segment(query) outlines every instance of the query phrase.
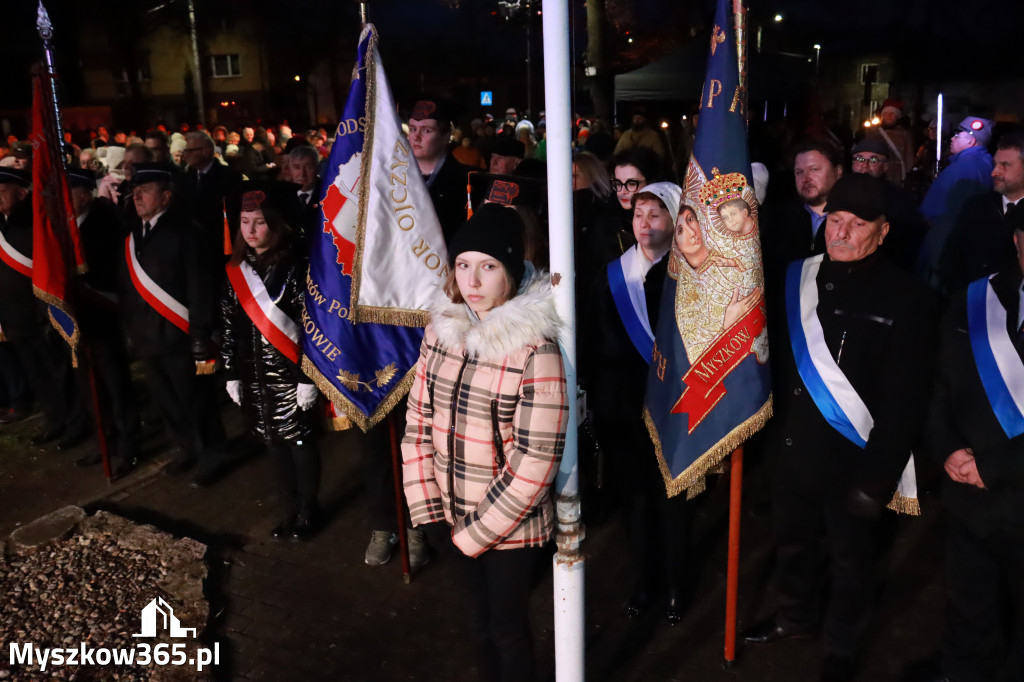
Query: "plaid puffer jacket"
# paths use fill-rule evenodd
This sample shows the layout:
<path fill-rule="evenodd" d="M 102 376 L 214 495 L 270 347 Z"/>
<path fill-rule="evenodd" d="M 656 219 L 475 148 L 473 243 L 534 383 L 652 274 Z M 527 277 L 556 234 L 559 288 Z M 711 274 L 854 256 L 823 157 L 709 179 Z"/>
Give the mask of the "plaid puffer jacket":
<path fill-rule="evenodd" d="M 568 413 L 565 376 L 560 351 L 555 341 L 560 323 L 546 273 L 527 283 L 520 294 L 493 310 L 481 321 L 472 319 L 466 307 L 444 298 L 432 309 L 432 322 L 427 328 L 408 401 L 407 426 L 402 446 L 404 489 L 414 526 L 445 519 L 452 528 L 453 543 L 465 554 L 474 558 L 487 550 L 542 546 L 551 538 L 555 520 L 550 488 L 564 447 Z"/>

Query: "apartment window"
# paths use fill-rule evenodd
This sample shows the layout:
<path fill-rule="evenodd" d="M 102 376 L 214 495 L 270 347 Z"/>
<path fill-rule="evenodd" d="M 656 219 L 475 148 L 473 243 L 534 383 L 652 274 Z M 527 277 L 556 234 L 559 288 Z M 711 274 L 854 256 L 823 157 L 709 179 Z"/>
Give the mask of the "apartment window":
<path fill-rule="evenodd" d="M 151 81 L 151 74 L 148 54 L 140 54 L 135 57 L 137 70 L 136 75 L 139 82 Z M 112 73 L 115 82 L 125 83 L 129 82 L 128 69 L 126 65 L 113 68 Z"/>
<path fill-rule="evenodd" d="M 211 55 L 210 59 L 211 65 L 211 73 L 212 77 L 216 78 L 237 77 L 241 75 L 239 54 L 222 54 L 220 55 Z"/>
<path fill-rule="evenodd" d="M 879 64 L 861 64 L 860 83 L 865 84 L 872 84 L 878 82 L 879 72 Z"/>

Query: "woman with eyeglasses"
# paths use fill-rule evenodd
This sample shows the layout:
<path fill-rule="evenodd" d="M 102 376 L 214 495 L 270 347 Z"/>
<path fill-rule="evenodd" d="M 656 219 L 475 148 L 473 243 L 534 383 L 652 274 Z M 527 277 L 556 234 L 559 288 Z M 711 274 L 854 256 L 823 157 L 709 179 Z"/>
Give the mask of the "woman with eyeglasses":
<path fill-rule="evenodd" d="M 599 255 L 598 262 L 603 264 L 619 257 L 635 243 L 632 226 L 632 198 L 641 187 L 666 179 L 661 159 L 650 149 L 643 147 L 633 147 L 616 154 L 609 162 L 611 190 L 614 194 L 614 200 L 609 202 L 603 212 L 595 219 L 592 240 L 594 249 Z"/>

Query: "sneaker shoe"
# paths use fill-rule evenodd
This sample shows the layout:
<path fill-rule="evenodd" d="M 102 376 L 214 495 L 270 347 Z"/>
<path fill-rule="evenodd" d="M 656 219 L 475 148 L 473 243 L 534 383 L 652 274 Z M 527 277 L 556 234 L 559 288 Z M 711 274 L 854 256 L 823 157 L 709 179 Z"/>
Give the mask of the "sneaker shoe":
<path fill-rule="evenodd" d="M 409 528 L 407 537 L 410 566 L 411 570 L 417 570 L 427 564 L 430 559 L 430 551 L 426 541 L 425 533 L 422 529 L 414 528 Z"/>
<path fill-rule="evenodd" d="M 397 544 L 398 539 L 396 534 L 388 531 L 377 530 L 372 532 L 371 539 L 366 550 L 364 561 L 367 565 L 374 566 L 378 566 L 386 564 L 391 558 L 394 546 Z"/>

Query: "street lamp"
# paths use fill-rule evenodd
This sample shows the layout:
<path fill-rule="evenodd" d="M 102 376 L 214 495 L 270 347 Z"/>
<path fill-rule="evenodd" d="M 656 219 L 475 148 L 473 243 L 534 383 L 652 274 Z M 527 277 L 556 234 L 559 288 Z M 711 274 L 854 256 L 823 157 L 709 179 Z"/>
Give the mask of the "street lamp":
<path fill-rule="evenodd" d="M 783 21 L 783 15 L 781 14 L 775 14 L 774 17 L 774 22 L 779 23 Z"/>
<path fill-rule="evenodd" d="M 815 74 L 817 78 L 819 71 L 820 56 L 821 44 L 814 44 L 813 47 L 815 51 Z"/>

